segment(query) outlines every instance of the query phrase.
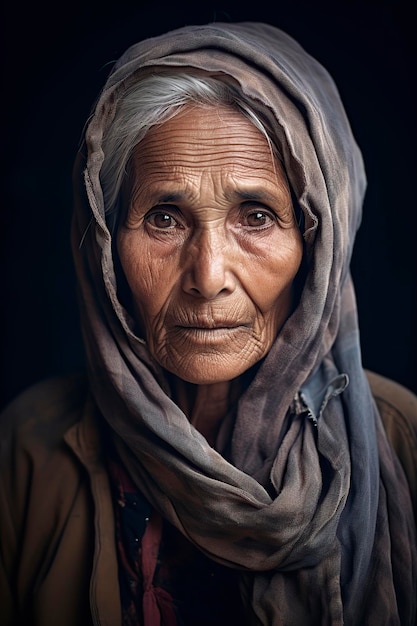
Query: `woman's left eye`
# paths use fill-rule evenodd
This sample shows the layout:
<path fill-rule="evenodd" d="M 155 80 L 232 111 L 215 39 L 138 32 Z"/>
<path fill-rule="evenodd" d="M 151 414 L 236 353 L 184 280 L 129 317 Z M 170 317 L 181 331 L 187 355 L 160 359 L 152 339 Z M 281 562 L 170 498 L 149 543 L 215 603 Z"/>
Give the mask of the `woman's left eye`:
<path fill-rule="evenodd" d="M 267 210 L 258 208 L 245 211 L 241 216 L 240 221 L 241 225 L 252 228 L 260 228 L 265 227 L 270 225 L 276 221 L 275 216 L 272 212 Z"/>

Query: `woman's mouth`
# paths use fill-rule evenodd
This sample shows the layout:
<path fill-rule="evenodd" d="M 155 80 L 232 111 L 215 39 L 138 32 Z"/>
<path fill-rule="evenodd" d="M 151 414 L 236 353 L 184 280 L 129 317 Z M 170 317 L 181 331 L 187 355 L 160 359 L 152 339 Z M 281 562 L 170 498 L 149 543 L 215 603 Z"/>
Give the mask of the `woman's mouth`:
<path fill-rule="evenodd" d="M 232 338 L 236 334 L 247 328 L 239 324 L 234 324 L 230 323 L 201 324 L 190 326 L 177 326 L 177 332 L 185 339 L 193 343 L 209 344 L 223 342 Z"/>

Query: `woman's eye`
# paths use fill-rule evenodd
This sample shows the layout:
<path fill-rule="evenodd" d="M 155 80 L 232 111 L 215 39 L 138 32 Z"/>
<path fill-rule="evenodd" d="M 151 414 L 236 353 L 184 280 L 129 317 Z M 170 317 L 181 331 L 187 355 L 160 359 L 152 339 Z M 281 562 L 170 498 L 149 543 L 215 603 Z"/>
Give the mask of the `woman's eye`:
<path fill-rule="evenodd" d="M 172 229 L 179 226 L 179 222 L 169 213 L 164 211 L 155 211 L 150 213 L 145 217 L 145 221 L 153 227 L 157 229 Z"/>
<path fill-rule="evenodd" d="M 265 210 L 257 209 L 255 210 L 251 210 L 247 212 L 242 216 L 241 221 L 241 225 L 252 228 L 260 228 L 265 227 L 270 225 L 276 221 L 274 215 L 270 212 Z"/>

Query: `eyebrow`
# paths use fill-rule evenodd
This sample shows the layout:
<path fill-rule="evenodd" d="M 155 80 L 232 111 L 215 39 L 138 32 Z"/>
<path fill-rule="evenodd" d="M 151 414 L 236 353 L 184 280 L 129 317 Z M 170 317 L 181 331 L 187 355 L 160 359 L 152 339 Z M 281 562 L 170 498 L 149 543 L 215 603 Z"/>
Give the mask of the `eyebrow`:
<path fill-rule="evenodd" d="M 236 189 L 226 192 L 225 196 L 228 201 L 236 202 L 241 201 L 257 201 L 267 203 L 275 203 L 280 200 L 281 190 L 279 194 L 272 194 L 267 191 L 256 188 L 250 188 L 248 189 L 236 190 Z M 189 194 L 185 189 L 184 191 L 172 192 L 168 192 L 160 194 L 156 194 L 152 201 L 158 204 L 165 204 L 181 202 L 190 198 Z"/>
<path fill-rule="evenodd" d="M 230 193 L 226 194 L 227 198 L 234 201 L 255 201 L 271 203 L 275 203 L 280 200 L 281 193 L 281 189 L 279 194 L 275 195 L 268 192 L 264 190 L 260 190 L 257 188 L 251 188 L 243 190 L 234 190 Z"/>
<path fill-rule="evenodd" d="M 155 200 L 157 204 L 173 203 L 180 202 L 187 198 L 187 194 L 184 192 L 176 192 L 168 193 L 168 192 L 161 195 L 155 195 Z"/>

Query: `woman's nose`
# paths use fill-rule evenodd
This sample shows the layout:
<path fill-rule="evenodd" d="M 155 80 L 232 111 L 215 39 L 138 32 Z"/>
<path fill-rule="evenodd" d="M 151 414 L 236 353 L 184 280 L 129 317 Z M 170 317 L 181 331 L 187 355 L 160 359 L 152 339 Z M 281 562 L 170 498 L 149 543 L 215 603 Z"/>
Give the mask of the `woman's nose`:
<path fill-rule="evenodd" d="M 185 258 L 185 271 L 183 277 L 183 290 L 189 294 L 211 300 L 221 295 L 226 295 L 234 291 L 236 283 L 233 255 L 230 242 L 227 242 L 227 237 L 214 229 L 212 230 L 207 229 L 202 232 L 190 242 L 188 249 L 184 250 Z"/>

